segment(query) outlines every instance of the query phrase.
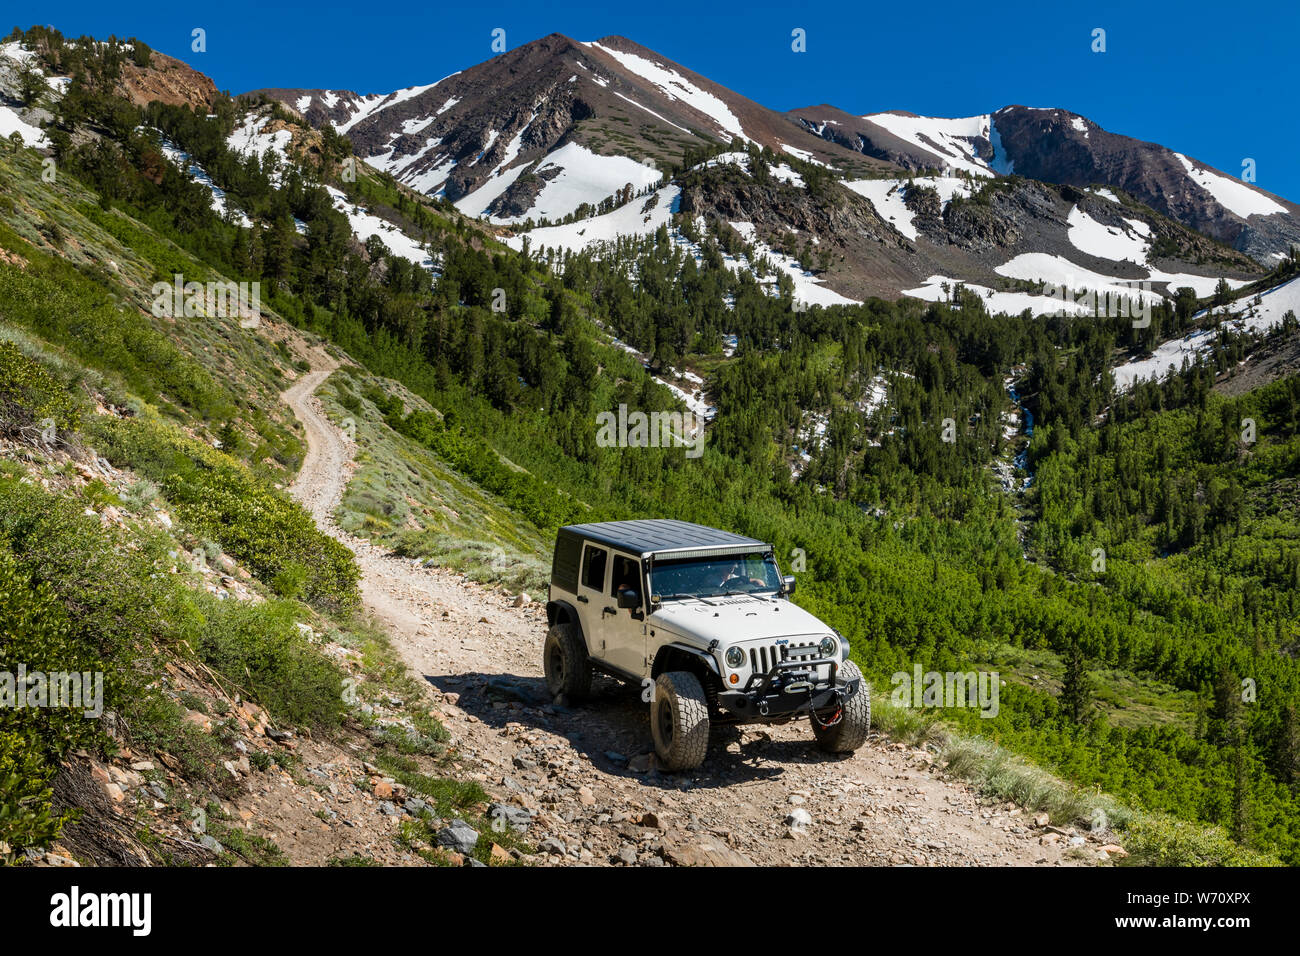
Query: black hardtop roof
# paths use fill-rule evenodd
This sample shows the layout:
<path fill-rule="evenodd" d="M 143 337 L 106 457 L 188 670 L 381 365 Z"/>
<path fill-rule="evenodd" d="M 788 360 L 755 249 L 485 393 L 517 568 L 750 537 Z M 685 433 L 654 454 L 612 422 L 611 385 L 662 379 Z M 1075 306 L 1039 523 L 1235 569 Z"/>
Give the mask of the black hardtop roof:
<path fill-rule="evenodd" d="M 651 553 L 697 549 L 730 548 L 769 549 L 768 543 L 749 537 L 688 522 L 672 519 L 648 519 L 571 525 L 561 529 L 561 533 L 569 532 L 582 538 L 643 555 Z"/>

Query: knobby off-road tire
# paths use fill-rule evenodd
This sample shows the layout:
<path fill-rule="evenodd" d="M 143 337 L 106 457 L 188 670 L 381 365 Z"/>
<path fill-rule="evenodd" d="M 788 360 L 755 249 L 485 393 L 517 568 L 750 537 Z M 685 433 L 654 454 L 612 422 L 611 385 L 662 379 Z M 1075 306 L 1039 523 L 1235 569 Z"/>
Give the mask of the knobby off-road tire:
<path fill-rule="evenodd" d="M 544 645 L 543 657 L 545 680 L 549 693 L 554 697 L 564 693 L 572 702 L 589 695 L 592 679 L 592 670 L 583 638 L 577 625 L 570 623 L 557 623 L 549 628 Z"/>
<path fill-rule="evenodd" d="M 685 671 L 671 671 L 659 675 L 651 708 L 651 726 L 657 757 L 667 770 L 684 770 L 698 767 L 704 760 L 707 749 L 710 725 L 707 698 L 699 679 L 692 673 Z"/>
<path fill-rule="evenodd" d="M 832 727 L 824 728 L 819 725 L 815 716 L 810 716 L 817 745 L 822 751 L 833 753 L 847 753 L 855 751 L 865 742 L 870 730 L 871 705 L 869 688 L 861 678 L 860 669 L 852 662 L 844 662 L 838 669 L 845 680 L 859 679 L 858 692 L 843 704 L 842 719 Z"/>

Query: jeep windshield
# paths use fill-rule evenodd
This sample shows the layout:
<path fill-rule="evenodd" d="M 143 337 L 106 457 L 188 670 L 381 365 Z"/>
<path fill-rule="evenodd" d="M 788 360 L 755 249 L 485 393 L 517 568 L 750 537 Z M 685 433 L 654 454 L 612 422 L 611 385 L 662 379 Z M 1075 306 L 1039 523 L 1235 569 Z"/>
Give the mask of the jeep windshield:
<path fill-rule="evenodd" d="M 780 590 L 782 583 L 774 557 L 765 551 L 750 554 L 730 555 L 722 557 L 680 558 L 656 559 L 651 578 L 651 593 L 661 600 L 679 600 L 724 596 L 728 594 L 776 592 Z"/>

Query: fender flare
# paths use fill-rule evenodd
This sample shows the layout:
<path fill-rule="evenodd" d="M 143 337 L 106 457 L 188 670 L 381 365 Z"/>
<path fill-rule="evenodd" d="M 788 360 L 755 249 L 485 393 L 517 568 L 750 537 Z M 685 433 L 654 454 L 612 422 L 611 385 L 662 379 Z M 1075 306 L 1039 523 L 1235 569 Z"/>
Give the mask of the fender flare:
<path fill-rule="evenodd" d="M 546 606 L 548 626 L 552 626 L 558 623 L 564 622 L 581 623 L 575 607 L 567 600 L 548 600 Z"/>
<path fill-rule="evenodd" d="M 666 666 L 666 661 L 680 655 L 685 655 L 696 660 L 707 672 L 720 680 L 721 676 L 717 662 L 711 654 L 699 648 L 677 642 L 673 642 L 660 647 L 656 653 L 652 668 L 652 677 L 656 678 L 666 670 L 679 669 Z"/>
<path fill-rule="evenodd" d="M 587 644 L 585 634 L 582 629 L 581 620 L 576 609 L 570 602 L 563 600 L 548 600 L 546 608 L 548 627 L 553 626 L 558 623 L 570 623 L 577 627 L 585 649 L 590 653 L 590 648 Z"/>

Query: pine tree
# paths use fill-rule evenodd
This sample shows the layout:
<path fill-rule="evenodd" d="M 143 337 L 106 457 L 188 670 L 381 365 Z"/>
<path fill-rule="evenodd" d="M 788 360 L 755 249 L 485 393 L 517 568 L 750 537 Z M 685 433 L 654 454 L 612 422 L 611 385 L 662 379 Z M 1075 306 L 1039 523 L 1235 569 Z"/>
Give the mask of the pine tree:
<path fill-rule="evenodd" d="M 1278 733 L 1277 760 L 1277 768 L 1280 778 L 1294 789 L 1300 786 L 1300 718 L 1295 704 L 1287 704 L 1283 711 L 1282 720 Z"/>
<path fill-rule="evenodd" d="M 1086 671 L 1086 658 L 1079 640 L 1076 636 L 1072 640 L 1065 657 L 1066 666 L 1060 703 L 1071 721 L 1077 725 L 1083 722 L 1091 708 L 1092 698 L 1091 680 Z"/>
<path fill-rule="evenodd" d="M 1243 844 L 1249 844 L 1253 835 L 1253 829 L 1249 777 L 1246 771 L 1246 759 L 1243 745 L 1239 740 L 1233 747 L 1233 767 L 1234 781 L 1232 811 L 1232 831 L 1234 839 Z"/>

